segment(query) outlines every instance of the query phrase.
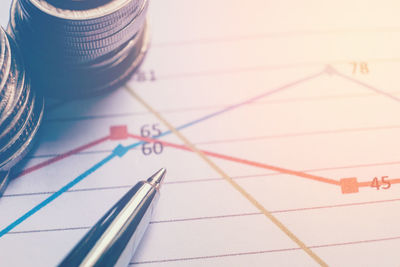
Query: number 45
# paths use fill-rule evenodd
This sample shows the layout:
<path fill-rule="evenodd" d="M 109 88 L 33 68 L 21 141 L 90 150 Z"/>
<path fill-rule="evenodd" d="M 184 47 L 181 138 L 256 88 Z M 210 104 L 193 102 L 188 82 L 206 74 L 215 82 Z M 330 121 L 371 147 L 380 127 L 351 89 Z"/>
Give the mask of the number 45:
<path fill-rule="evenodd" d="M 392 186 L 391 185 L 390 181 L 386 180 L 389 177 L 387 176 L 382 176 L 379 182 L 378 176 L 377 178 L 376 176 L 372 181 L 371 184 L 371 187 L 373 187 L 377 189 L 378 190 L 382 188 L 383 189 L 388 189 Z"/>

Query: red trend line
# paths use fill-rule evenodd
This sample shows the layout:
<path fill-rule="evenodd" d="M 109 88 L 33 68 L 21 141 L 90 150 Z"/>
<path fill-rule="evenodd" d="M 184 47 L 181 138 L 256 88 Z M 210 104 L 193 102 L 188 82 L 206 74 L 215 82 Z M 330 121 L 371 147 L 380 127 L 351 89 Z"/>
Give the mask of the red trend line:
<path fill-rule="evenodd" d="M 333 179 L 323 177 L 305 173 L 303 172 L 288 169 L 279 167 L 257 162 L 230 156 L 208 151 L 204 150 L 199 150 L 204 154 L 209 156 L 226 160 L 243 164 L 256 167 L 270 170 L 299 177 L 316 181 L 334 185 L 340 185 L 340 183 Z M 132 134 L 127 135 L 132 138 L 139 139 L 139 140 L 151 143 L 158 142 L 163 144 L 163 145 L 175 148 L 182 150 L 193 152 L 191 149 L 184 145 L 181 145 L 159 140 L 159 139 L 148 138 Z"/>
<path fill-rule="evenodd" d="M 15 178 L 20 177 L 27 174 L 37 170 L 43 168 L 56 162 L 66 158 L 72 155 L 80 152 L 108 140 L 111 136 L 107 136 L 102 138 L 101 138 L 91 142 L 64 153 L 45 161 L 25 169 L 18 173 L 14 176 Z"/>
<path fill-rule="evenodd" d="M 152 143 L 153 142 L 160 142 L 166 146 L 168 146 L 187 151 L 193 151 L 185 146 L 162 141 L 150 138 L 146 138 L 132 134 L 128 135 L 125 128 L 125 133 L 115 139 L 112 138 L 112 134 L 89 143 L 59 155 L 55 157 L 28 168 L 14 175 L 14 177 L 19 177 L 40 169 L 87 149 L 110 139 L 118 140 L 119 139 L 123 139 L 129 136 L 133 138 Z M 209 156 L 256 167 L 296 176 L 303 178 L 334 185 L 344 186 L 341 182 L 335 180 L 298 171 L 283 168 L 262 163 L 239 158 L 208 151 L 202 150 L 200 151 Z M 351 77 L 343 74 L 330 67 L 323 72 L 327 73 L 332 73 L 347 80 L 360 85 L 382 95 L 386 96 L 396 101 L 400 101 L 400 99 L 392 95 L 372 86 Z M 351 186 L 366 187 L 371 186 L 371 182 L 368 181 L 364 182 L 357 182 Z M 400 183 L 400 179 L 388 179 L 389 183 L 395 184 Z"/>
<path fill-rule="evenodd" d="M 354 193 L 358 192 L 358 188 L 363 187 L 371 187 L 371 181 L 357 182 L 355 178 L 350 178 L 350 180 L 355 179 L 355 184 L 348 184 L 347 179 L 342 179 L 339 181 L 333 179 L 320 176 L 314 175 L 299 171 L 292 170 L 263 163 L 248 160 L 226 155 L 204 150 L 199 150 L 204 154 L 209 156 L 243 164 L 256 167 L 270 170 L 285 174 L 296 176 L 302 178 L 333 185 L 340 186 L 343 194 Z M 159 139 L 148 138 L 137 135 L 132 134 L 128 134 L 129 137 L 141 140 L 147 142 L 152 143 L 157 142 L 161 143 L 165 146 L 167 146 L 191 152 L 193 152 L 189 147 L 164 141 L 162 141 Z M 391 184 L 400 184 L 400 178 L 392 178 L 385 180 Z"/>

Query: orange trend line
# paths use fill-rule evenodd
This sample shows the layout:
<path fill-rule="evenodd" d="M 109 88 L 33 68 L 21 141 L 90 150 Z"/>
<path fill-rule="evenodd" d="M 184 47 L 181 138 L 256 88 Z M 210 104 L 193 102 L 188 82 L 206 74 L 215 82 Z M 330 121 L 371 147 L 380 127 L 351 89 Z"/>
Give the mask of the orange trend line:
<path fill-rule="evenodd" d="M 204 150 L 199 150 L 206 155 L 226 160 L 243 164 L 256 167 L 270 170 L 299 177 L 316 181 L 339 186 L 340 184 L 339 182 L 333 179 L 327 178 L 306 173 L 279 167 L 257 162 L 230 156 L 208 151 Z M 151 143 L 158 142 L 163 144 L 163 145 L 183 150 L 193 152 L 190 148 L 184 145 L 181 145 L 159 140 L 159 139 L 148 138 L 132 134 L 127 135 L 132 138 L 139 139 L 139 140 Z"/>
<path fill-rule="evenodd" d="M 363 182 L 358 182 L 358 187 L 370 187 L 371 185 L 371 181 L 367 181 Z M 400 182 L 400 178 L 393 178 L 391 179 L 384 180 L 391 183 L 389 184 L 399 184 Z"/>
<path fill-rule="evenodd" d="M 358 184 L 358 187 L 368 187 L 372 184 L 371 183 L 370 181 L 365 181 L 367 182 L 360 182 L 356 183 Z"/>

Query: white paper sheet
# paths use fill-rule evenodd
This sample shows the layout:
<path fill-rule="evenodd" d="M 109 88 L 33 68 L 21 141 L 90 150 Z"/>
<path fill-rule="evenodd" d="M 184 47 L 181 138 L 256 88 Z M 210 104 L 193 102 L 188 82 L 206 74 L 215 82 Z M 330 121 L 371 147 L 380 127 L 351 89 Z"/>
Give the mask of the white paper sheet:
<path fill-rule="evenodd" d="M 152 46 L 140 71 L 128 84 L 129 88 L 201 151 L 214 165 L 194 152 L 151 111 L 123 88 L 107 95 L 53 106 L 48 112 L 41 133 L 40 144 L 26 167 L 31 171 L 13 180 L 0 202 L 0 266 L 55 266 L 96 221 L 137 181 L 146 178 L 161 167 L 167 167 L 168 173 L 154 217 L 131 264 L 137 266 L 316 266 L 323 262 L 333 266 L 397 266 L 400 241 L 400 193 L 399 176 L 400 96 L 398 76 L 400 65 L 400 34 L 399 3 L 395 1 L 257 1 L 207 0 L 201 1 L 168 0 L 152 1 L 149 16 L 152 28 Z M 120 158 L 114 150 L 119 144 L 126 146 L 139 142 L 125 134 L 140 135 L 144 125 L 154 136 L 158 131 L 167 132 L 158 142 L 167 142 L 147 156 L 149 145 L 138 145 Z M 9 1 L 1 1 L 1 24 L 6 25 Z M 83 179 L 64 193 L 59 190 L 78 177 Z M 95 166 L 111 155 L 100 168 Z M 90 143 L 112 136 L 96 145 Z"/>

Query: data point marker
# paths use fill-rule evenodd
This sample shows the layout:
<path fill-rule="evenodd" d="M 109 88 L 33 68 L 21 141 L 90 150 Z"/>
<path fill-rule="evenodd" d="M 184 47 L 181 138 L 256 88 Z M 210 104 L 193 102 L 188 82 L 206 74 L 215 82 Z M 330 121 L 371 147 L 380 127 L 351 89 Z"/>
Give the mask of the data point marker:
<path fill-rule="evenodd" d="M 353 193 L 357 193 L 359 192 L 359 188 L 357 178 L 353 178 L 344 178 L 340 179 L 340 184 L 342 193 L 345 194 Z"/>
<path fill-rule="evenodd" d="M 111 126 L 110 129 L 110 139 L 113 140 L 120 140 L 127 139 L 128 137 L 128 133 L 127 126 L 125 125 L 121 125 L 119 126 Z"/>
<path fill-rule="evenodd" d="M 120 144 L 121 145 L 119 145 L 113 150 L 113 154 L 117 155 L 119 157 L 123 157 L 129 150 L 129 148 L 125 147 Z"/>
<path fill-rule="evenodd" d="M 335 69 L 331 66 L 330 65 L 326 65 L 325 70 L 324 69 L 325 73 L 329 74 L 327 75 L 332 75 L 337 73 L 336 69 Z"/>

